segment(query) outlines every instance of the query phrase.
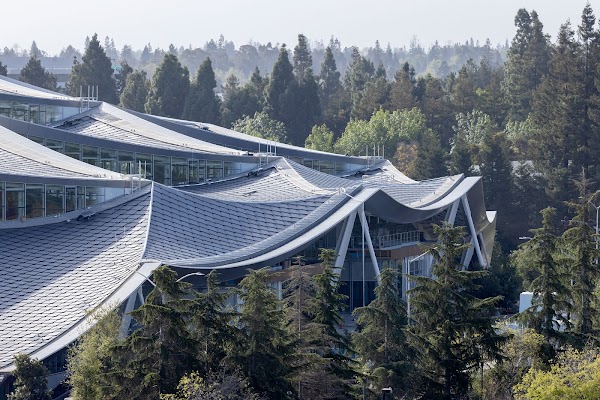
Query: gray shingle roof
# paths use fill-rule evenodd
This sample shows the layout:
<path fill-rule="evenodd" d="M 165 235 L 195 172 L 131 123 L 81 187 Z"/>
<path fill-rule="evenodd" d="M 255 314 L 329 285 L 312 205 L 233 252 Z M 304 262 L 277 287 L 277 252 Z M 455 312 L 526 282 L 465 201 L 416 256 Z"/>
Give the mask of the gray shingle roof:
<path fill-rule="evenodd" d="M 72 97 L 45 89 L 41 88 L 0 75 L 0 92 L 25 96 L 48 99 L 75 100 L 79 99 Z"/>
<path fill-rule="evenodd" d="M 89 220 L 63 222 L 28 228 L 0 229 L 0 241 L 2 248 L 0 299 L 0 368 L 9 364 L 16 353 L 33 351 L 56 338 L 85 316 L 86 311 L 96 307 L 130 275 L 137 266 L 143 250 L 150 196 L 147 189 L 132 196 L 131 200 L 112 208 L 99 212 Z"/>

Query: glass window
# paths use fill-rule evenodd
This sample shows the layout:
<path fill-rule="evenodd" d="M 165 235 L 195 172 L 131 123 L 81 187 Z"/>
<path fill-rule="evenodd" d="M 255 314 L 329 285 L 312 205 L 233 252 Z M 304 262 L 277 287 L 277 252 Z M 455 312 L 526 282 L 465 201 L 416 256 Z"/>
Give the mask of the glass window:
<path fill-rule="evenodd" d="M 335 166 L 334 162 L 321 161 L 320 164 L 320 171 L 324 173 L 331 174 L 331 175 L 335 174 Z"/>
<path fill-rule="evenodd" d="M 82 148 L 82 161 L 92 165 L 97 166 L 99 165 L 99 151 L 98 147 L 93 146 L 83 145 Z"/>
<path fill-rule="evenodd" d="M 46 147 L 61 153 L 64 153 L 64 143 L 61 141 L 59 141 L 51 139 L 46 139 Z"/>
<path fill-rule="evenodd" d="M 153 165 L 154 171 L 154 180 L 159 183 L 167 185 L 171 185 L 171 168 L 170 157 L 158 156 L 154 156 L 154 161 Z"/>
<path fill-rule="evenodd" d="M 119 151 L 118 156 L 118 172 L 124 174 L 131 174 L 133 169 L 133 163 L 134 159 L 133 154 L 134 153 L 128 152 Z"/>
<path fill-rule="evenodd" d="M 190 160 L 188 165 L 189 167 L 189 183 L 199 183 L 198 176 L 198 160 Z"/>
<path fill-rule="evenodd" d="M 117 171 L 117 151 L 112 149 L 101 148 L 100 153 L 100 167 L 107 169 L 111 171 Z"/>
<path fill-rule="evenodd" d="M 188 167 L 187 159 L 183 158 L 179 158 L 173 157 L 172 160 L 172 185 L 177 185 L 184 184 L 188 183 L 187 171 Z"/>
<path fill-rule="evenodd" d="M 198 160 L 198 182 L 204 182 L 206 179 L 206 161 L 204 160 Z"/>
<path fill-rule="evenodd" d="M 0 221 L 4 219 L 5 197 L 4 186 L 4 182 L 0 182 Z"/>
<path fill-rule="evenodd" d="M 26 218 L 32 218 L 43 217 L 45 209 L 44 200 L 44 185 L 40 184 L 26 184 Z"/>
<path fill-rule="evenodd" d="M 240 167 L 236 168 L 236 164 L 233 162 L 224 162 L 224 176 L 229 176 L 240 172 Z"/>
<path fill-rule="evenodd" d="M 139 173 L 143 175 L 143 177 L 148 179 L 152 179 L 152 155 L 148 154 L 144 154 L 136 153 L 136 167 L 135 174 Z"/>
<path fill-rule="evenodd" d="M 6 220 L 16 220 L 20 219 L 24 217 L 25 207 L 25 201 L 24 184 L 18 183 L 6 183 L 6 191 L 5 210 Z"/>
<path fill-rule="evenodd" d="M 36 143 L 43 145 L 45 145 L 45 140 L 44 138 L 31 135 L 28 135 L 28 139 L 29 139 Z"/>
<path fill-rule="evenodd" d="M 336 162 L 335 165 L 335 175 L 343 175 L 345 171 L 344 168 L 344 164 L 342 163 Z"/>
<path fill-rule="evenodd" d="M 207 161 L 207 167 L 206 165 L 207 173 L 207 179 L 210 180 L 214 181 L 222 178 L 223 176 L 223 163 L 220 161 Z"/>
<path fill-rule="evenodd" d="M 80 160 L 81 160 L 81 146 L 78 144 L 65 142 L 65 155 L 66 155 L 75 159 Z"/>
<path fill-rule="evenodd" d="M 81 186 L 77 186 L 77 192 L 76 190 L 77 200 L 77 209 L 85 209 L 86 205 L 85 204 L 85 187 Z"/>
<path fill-rule="evenodd" d="M 313 161 L 309 159 L 305 159 L 303 164 L 305 164 L 303 165 L 309 168 L 313 168 Z"/>
<path fill-rule="evenodd" d="M 87 187 L 85 188 L 86 198 L 86 206 L 88 207 L 98 203 L 100 203 L 104 201 L 104 188 L 102 187 Z"/>
<path fill-rule="evenodd" d="M 68 212 L 73 211 L 77 209 L 77 194 L 76 187 L 66 187 L 65 190 L 65 198 L 66 212 Z"/>
<path fill-rule="evenodd" d="M 64 186 L 52 185 L 46 185 L 46 215 L 49 216 L 61 214 L 65 213 L 64 196 Z"/>

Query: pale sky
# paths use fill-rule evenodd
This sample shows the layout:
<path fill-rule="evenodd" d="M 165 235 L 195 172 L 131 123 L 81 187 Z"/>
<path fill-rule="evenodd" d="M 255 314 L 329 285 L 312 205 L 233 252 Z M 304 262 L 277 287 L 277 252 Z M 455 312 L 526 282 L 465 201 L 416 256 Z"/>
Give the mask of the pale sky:
<path fill-rule="evenodd" d="M 47 1 L 33 0 L 25 2 L 5 0 L 0 8 L 0 48 L 11 47 L 15 44 L 28 49 L 34 39 L 39 48 L 53 54 L 70 44 L 81 50 L 85 37 L 97 32 L 102 44 L 105 36 L 113 37 L 118 49 L 127 43 L 140 50 L 148 41 L 155 47 L 167 48 L 169 44 L 199 47 L 212 38 L 217 39 L 221 33 L 238 47 L 250 41 L 295 44 L 298 32 L 305 34 L 311 41 L 320 40 L 327 42 L 332 35 L 339 39 L 343 47 L 356 45 L 360 48 L 372 46 L 377 39 L 385 47 L 389 41 L 393 47 L 408 46 L 414 35 L 426 49 L 436 40 L 441 44 L 463 42 L 471 37 L 483 43 L 487 37 L 495 44 L 512 39 L 515 30 L 513 20 L 519 7 L 537 11 L 547 33 L 555 39 L 560 25 L 568 19 L 577 27 L 587 0 L 391 0 L 304 0 L 300 1 L 272 0 L 171 0 L 167 1 L 113 0 L 90 1 L 72 0 Z M 591 0 L 596 15 L 600 16 L 600 0 Z"/>

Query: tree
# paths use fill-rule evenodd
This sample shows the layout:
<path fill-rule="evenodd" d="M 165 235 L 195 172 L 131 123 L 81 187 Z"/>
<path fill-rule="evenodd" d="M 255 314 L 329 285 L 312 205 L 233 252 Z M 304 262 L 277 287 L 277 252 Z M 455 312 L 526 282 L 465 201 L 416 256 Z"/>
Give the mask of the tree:
<path fill-rule="evenodd" d="M 416 85 L 415 72 L 414 68 L 409 65 L 406 61 L 400 70 L 398 70 L 394 76 L 394 80 L 391 84 L 390 89 L 390 109 L 394 110 L 411 109 L 416 106 L 416 100 L 414 95 L 415 85 Z"/>
<path fill-rule="evenodd" d="M 418 180 L 432 179 L 433 178 L 443 176 L 446 174 L 445 160 L 446 156 L 441 146 L 439 137 L 435 132 L 428 130 L 423 135 L 418 145 L 417 156 L 413 166 L 414 178 Z"/>
<path fill-rule="evenodd" d="M 232 73 L 227 79 L 223 91 L 223 99 L 221 121 L 223 126 L 231 127 L 234 122 L 246 116 L 252 116 L 262 109 L 261 100 L 263 91 L 250 82 L 240 88 L 238 78 Z M 262 79 L 259 72 L 255 71 L 258 75 L 255 78 L 257 86 L 261 86 Z"/>
<path fill-rule="evenodd" d="M 248 380 L 237 370 L 229 371 L 221 370 L 210 373 L 204 377 L 197 372 L 193 372 L 182 377 L 178 385 L 176 394 L 161 395 L 160 400 L 265 400 L 250 387 Z"/>
<path fill-rule="evenodd" d="M 319 76 L 319 98 L 322 111 L 323 122 L 337 135 L 340 135 L 349 118 L 349 106 L 347 97 L 344 88 L 341 83 L 340 78 L 341 74 L 337 69 L 336 62 L 331 47 L 327 47 L 325 53 Z"/>
<path fill-rule="evenodd" d="M 180 118 L 183 112 L 186 98 L 190 87 L 189 74 L 187 67 L 181 65 L 176 56 L 172 54 L 166 54 L 161 63 L 156 70 L 153 76 L 149 94 L 145 106 L 145 111 L 150 114 L 174 118 Z"/>
<path fill-rule="evenodd" d="M 2 62 L 0 62 L 0 75 L 5 76 L 7 76 L 7 66 L 2 64 Z"/>
<path fill-rule="evenodd" d="M 133 73 L 133 68 L 128 64 L 126 60 L 120 62 L 120 67 L 118 71 L 115 75 L 116 85 L 116 91 L 119 98 L 123 92 L 126 85 L 127 78 L 129 74 Z"/>
<path fill-rule="evenodd" d="M 288 52 L 285 45 L 281 47 L 277 61 L 274 65 L 269 83 L 266 89 L 266 107 L 270 117 L 278 120 L 283 121 L 283 115 L 286 110 L 282 108 L 282 103 L 286 92 L 292 83 L 295 82 L 295 77 L 293 73 L 293 67 L 289 60 Z"/>
<path fill-rule="evenodd" d="M 19 80 L 33 85 L 51 90 L 57 90 L 57 84 L 56 77 L 51 73 L 46 71 L 42 65 L 40 59 L 32 56 L 27 63 L 21 70 Z"/>
<path fill-rule="evenodd" d="M 115 397 L 122 398 L 155 399 L 162 393 L 174 393 L 181 376 L 193 370 L 196 360 L 196 343 L 191 337 L 186 321 L 189 315 L 189 300 L 183 300 L 182 296 L 188 293 L 189 284 L 176 281 L 177 273 L 164 265 L 153 271 L 153 278 L 156 285 L 148 295 L 144 304 L 130 314 L 142 327 L 129 336 L 122 349 L 118 350 L 121 361 L 115 372 L 115 378 L 120 384 L 121 391 Z"/>
<path fill-rule="evenodd" d="M 464 174 L 467 176 L 473 175 L 473 166 L 471 152 L 471 146 L 467 140 L 465 132 L 457 132 L 452 141 L 450 154 L 449 171 L 452 174 Z"/>
<path fill-rule="evenodd" d="M 471 245 L 464 242 L 464 227 L 439 226 L 434 224 L 433 228 L 439 242 L 428 250 L 434 259 L 430 276 L 411 276 L 417 285 L 409 291 L 410 317 L 413 323 L 409 332 L 411 347 L 418 354 L 415 365 L 425 384 L 423 388 L 425 397 L 445 399 L 460 398 L 465 396 L 469 387 L 469 372 L 477 368 L 487 359 L 500 361 L 500 348 L 503 338 L 496 333 L 491 318 L 491 309 L 500 298 L 496 297 L 480 299 L 471 295 L 470 291 L 477 288 L 472 281 L 486 273 L 483 271 L 464 271 L 460 262 L 463 253 Z"/>
<path fill-rule="evenodd" d="M 359 328 L 353 335 L 353 342 L 364 366 L 369 372 L 376 392 L 380 392 L 382 388 L 392 387 L 395 391 L 412 388 L 408 379 L 410 368 L 410 355 L 406 340 L 405 331 L 407 324 L 406 307 L 399 290 L 398 277 L 398 272 L 388 268 L 383 270 L 380 276 L 380 282 L 375 291 L 376 298 L 369 305 L 355 309 L 356 320 Z"/>
<path fill-rule="evenodd" d="M 355 362 L 353 358 L 354 353 L 350 337 L 339 330 L 343 320 L 339 312 L 344 308 L 346 296 L 339 293 L 341 282 L 338 275 L 333 271 L 333 263 L 335 256 L 333 249 L 320 249 L 319 258 L 324 269 L 322 273 L 315 276 L 316 292 L 313 314 L 313 321 L 320 326 L 321 333 L 316 342 L 318 352 L 323 360 L 324 366 L 320 380 L 321 385 L 320 399 L 346 399 L 351 391 L 351 387 L 354 382 L 356 374 L 354 370 Z"/>
<path fill-rule="evenodd" d="M 550 207 L 541 211 L 542 217 L 542 227 L 530 230 L 534 236 L 520 247 L 515 256 L 527 260 L 529 267 L 535 269 L 539 274 L 531 283 L 529 288 L 533 293 L 532 305 L 526 313 L 529 327 L 542 334 L 547 345 L 557 344 L 552 342 L 559 338 L 560 324 L 564 323 L 568 329 L 570 322 L 563 317 L 569 309 L 568 300 L 568 288 L 564 285 L 565 279 L 565 272 L 560 264 L 559 245 L 560 240 L 556 233 L 555 222 L 556 210 Z M 547 357 L 546 361 L 552 357 Z"/>
<path fill-rule="evenodd" d="M 367 118 L 368 116 L 359 112 L 367 83 L 373 79 L 375 74 L 375 68 L 373 63 L 361 55 L 355 46 L 352 50 L 352 61 L 346 71 L 344 78 L 344 85 L 350 96 L 352 109 L 351 114 L 352 118 Z M 375 110 L 370 110 L 367 114 L 371 114 Z"/>
<path fill-rule="evenodd" d="M 541 368 L 531 368 L 524 376 L 521 382 L 515 386 L 516 398 L 520 399 L 541 400 L 563 399 L 570 400 L 588 400 L 597 399 L 600 392 L 600 355 L 597 349 L 589 348 L 580 351 L 570 347 L 560 355 L 549 371 Z"/>
<path fill-rule="evenodd" d="M 8 400 L 51 400 L 51 394 L 47 389 L 49 371 L 40 361 L 33 359 L 28 355 L 24 354 L 19 354 L 14 356 L 14 361 L 15 369 L 13 373 L 15 380 L 14 386 L 16 390 L 8 396 Z"/>
<path fill-rule="evenodd" d="M 215 75 L 212 66 L 211 58 L 207 58 L 200 66 L 197 72 L 196 80 L 191 86 L 187 97 L 183 114 L 183 118 L 185 119 L 215 124 L 219 124 L 221 119 L 220 106 L 221 108 L 221 102 L 215 92 L 216 85 Z"/>
<path fill-rule="evenodd" d="M 574 332 L 586 338 L 597 330 L 592 323 L 595 312 L 593 300 L 595 296 L 596 283 L 600 273 L 600 269 L 598 265 L 598 260 L 600 253 L 597 248 L 597 241 L 591 221 L 590 209 L 598 196 L 598 192 L 590 193 L 590 183 L 583 169 L 580 180 L 576 181 L 577 192 L 579 196 L 578 200 L 567 202 L 568 207 L 576 212 L 570 223 L 570 227 L 563 234 L 569 261 L 569 270 L 571 271 L 573 312 L 575 317 Z"/>
<path fill-rule="evenodd" d="M 252 117 L 248 116 L 234 122 L 232 129 L 241 132 L 254 136 L 277 142 L 285 143 L 288 141 L 286 129 L 283 123 L 270 118 L 266 112 L 256 112 Z"/>
<path fill-rule="evenodd" d="M 111 374 L 112 363 L 111 359 L 114 354 L 115 348 L 120 344 L 119 333 L 121 319 L 116 310 L 94 314 L 95 324 L 78 341 L 69 348 L 67 360 L 67 380 L 72 389 L 72 394 L 76 399 L 97 400 L 103 399 L 118 391 L 116 382 L 113 381 Z"/>
<path fill-rule="evenodd" d="M 89 43 L 82 58 L 82 63 L 75 62 L 66 84 L 66 88 L 68 93 L 73 96 L 79 96 L 82 85 L 84 92 L 87 93 L 87 86 L 98 86 L 98 99 L 112 104 L 117 104 L 118 98 L 116 90 L 115 81 L 112 76 L 113 72 L 111 60 L 107 56 L 104 50 L 98 41 L 97 34 L 94 34 Z"/>
<path fill-rule="evenodd" d="M 271 398 L 285 399 L 290 397 L 294 390 L 287 379 L 291 371 L 287 363 L 292 351 L 288 335 L 285 330 L 284 323 L 284 311 L 280 308 L 275 292 L 266 285 L 267 269 L 248 270 L 248 274 L 240 283 L 240 292 L 239 296 L 242 302 L 239 318 L 239 324 L 242 336 L 239 346 L 232 350 L 229 362 L 233 365 L 238 365 L 244 372 L 253 388 Z"/>
<path fill-rule="evenodd" d="M 120 96 L 120 106 L 132 110 L 140 112 L 144 112 L 144 108 L 149 91 L 150 84 L 146 77 L 146 71 L 137 71 L 128 74 L 124 88 Z"/>
<path fill-rule="evenodd" d="M 311 51 L 308 44 L 307 38 L 302 34 L 298 34 L 298 43 L 294 49 L 293 60 L 293 67 L 294 73 L 297 79 L 300 80 L 310 71 L 307 70 L 312 69 L 312 60 Z"/>
<path fill-rule="evenodd" d="M 305 148 L 310 149 L 328 152 L 334 152 L 334 134 L 329 130 L 325 124 L 321 125 L 315 125 L 312 129 L 311 134 L 307 138 L 305 142 Z"/>

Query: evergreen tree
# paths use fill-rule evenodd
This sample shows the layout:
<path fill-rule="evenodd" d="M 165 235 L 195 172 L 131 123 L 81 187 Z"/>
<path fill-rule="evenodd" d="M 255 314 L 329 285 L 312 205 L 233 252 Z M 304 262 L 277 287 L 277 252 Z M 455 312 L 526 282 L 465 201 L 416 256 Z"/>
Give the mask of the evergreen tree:
<path fill-rule="evenodd" d="M 187 97 L 183 114 L 183 118 L 189 120 L 207 122 L 205 123 L 219 124 L 221 119 L 220 109 L 221 105 L 221 101 L 215 92 L 216 82 L 214 71 L 213 71 L 211 59 L 207 58 L 200 66 L 197 72 L 196 80 L 191 86 Z"/>
<path fill-rule="evenodd" d="M 368 116 L 365 117 L 360 111 L 360 107 L 363 99 L 365 87 L 366 87 L 367 83 L 373 79 L 375 74 L 375 68 L 373 63 L 361 55 L 355 46 L 352 53 L 352 61 L 346 71 L 344 78 L 344 85 L 349 94 L 352 107 L 351 116 L 355 118 L 368 118 Z"/>
<path fill-rule="evenodd" d="M 418 353 L 415 365 L 425 384 L 422 390 L 424 398 L 452 399 L 465 397 L 469 386 L 469 373 L 487 359 L 499 360 L 501 338 L 495 331 L 491 317 L 491 310 L 499 298 L 478 299 L 468 293 L 475 288 L 473 280 L 485 274 L 482 272 L 464 271 L 460 261 L 463 253 L 471 245 L 463 243 L 464 227 L 455 227 L 434 225 L 434 232 L 438 237 L 438 243 L 428 250 L 434 259 L 431 274 L 434 278 L 423 276 L 410 276 L 417 286 L 409 291 L 410 316 L 413 323 L 410 329 L 411 348 Z"/>
<path fill-rule="evenodd" d="M 412 384 L 408 379 L 410 368 L 409 353 L 404 330 L 407 326 L 406 308 L 399 290 L 398 272 L 388 268 L 383 270 L 380 276 L 380 282 L 375 291 L 376 298 L 367 306 L 355 309 L 354 313 L 357 317 L 357 323 L 359 328 L 353 335 L 353 341 L 362 363 L 369 372 L 376 392 L 380 392 L 382 388 L 391 387 L 396 391 L 411 388 Z"/>
<path fill-rule="evenodd" d="M 295 80 L 292 65 L 289 60 L 288 52 L 284 44 L 280 50 L 277 61 L 274 65 L 268 87 L 266 89 L 266 108 L 270 117 L 282 121 L 284 120 L 283 115 L 286 110 L 282 108 L 282 100 L 286 92 Z"/>
<path fill-rule="evenodd" d="M 394 110 L 411 109 L 416 106 L 416 100 L 414 95 L 415 85 L 416 85 L 415 72 L 414 68 L 409 65 L 406 61 L 400 70 L 398 70 L 394 76 L 394 80 L 391 84 L 390 89 L 390 109 Z"/>
<path fill-rule="evenodd" d="M 128 64 L 126 60 L 122 60 L 120 64 L 120 68 L 115 76 L 116 83 L 116 87 L 117 95 L 120 97 L 126 85 L 127 78 L 129 74 L 133 72 L 133 68 Z"/>
<path fill-rule="evenodd" d="M 2 64 L 1 60 L 0 63 L 0 75 L 5 76 L 7 76 L 7 66 Z"/>
<path fill-rule="evenodd" d="M 166 54 L 162 62 L 156 70 L 153 76 L 149 94 L 145 106 L 145 111 L 150 114 L 174 118 L 180 118 L 183 112 L 186 98 L 190 87 L 189 74 L 187 67 L 182 66 L 176 56 L 171 54 Z"/>
<path fill-rule="evenodd" d="M 21 70 L 19 80 L 33 85 L 51 90 L 57 90 L 57 84 L 56 77 L 51 73 L 46 71 L 42 65 L 40 59 L 32 56 L 27 63 Z"/>
<path fill-rule="evenodd" d="M 181 298 L 189 292 L 189 284 L 178 282 L 176 273 L 167 266 L 162 266 L 153 271 L 153 278 L 156 285 L 146 298 L 145 304 L 130 314 L 142 326 L 128 338 L 123 348 L 119 350 L 121 362 L 114 377 L 119 384 L 122 391 L 115 396 L 120 398 L 157 399 L 161 393 L 174 393 L 181 376 L 191 372 L 195 365 L 196 342 L 190 337 L 187 321 L 189 314 L 189 301 Z"/>
<path fill-rule="evenodd" d="M 576 212 L 570 223 L 570 227 L 563 234 L 569 256 L 572 285 L 572 293 L 573 311 L 575 320 L 574 331 L 578 335 L 589 336 L 597 330 L 592 324 L 594 316 L 598 311 L 594 309 L 593 301 L 595 296 L 596 283 L 600 275 L 600 270 L 597 261 L 600 257 L 590 212 L 598 193 L 590 193 L 590 183 L 583 169 L 580 180 L 576 181 L 578 200 L 567 202 L 568 207 Z"/>
<path fill-rule="evenodd" d="M 468 60 L 470 61 L 459 70 L 457 75 L 452 84 L 452 89 L 451 93 L 452 97 L 452 103 L 455 113 L 464 113 L 471 112 L 475 107 L 477 99 L 476 92 L 477 87 L 475 80 L 475 74 L 473 60 Z"/>
<path fill-rule="evenodd" d="M 262 79 L 259 72 L 255 78 L 257 87 L 251 82 L 239 88 L 239 81 L 233 74 L 228 77 L 223 92 L 222 117 L 221 115 L 222 126 L 231 127 L 235 121 L 247 116 L 252 116 L 261 111 L 262 107 L 262 97 L 261 93 L 264 88 L 260 88 Z"/>
<path fill-rule="evenodd" d="M 464 132 L 458 132 L 453 139 L 450 153 L 449 172 L 452 174 L 464 174 L 467 176 L 473 175 L 471 151 L 471 147 Z"/>
<path fill-rule="evenodd" d="M 514 256 L 523 258 L 533 268 L 540 274 L 532 281 L 529 288 L 533 293 L 532 305 L 526 313 L 529 327 L 542 334 L 548 345 L 559 336 L 560 323 L 565 323 L 567 328 L 570 324 L 563 316 L 568 310 L 568 288 L 564 285 L 565 279 L 565 274 L 560 264 L 559 253 L 559 244 L 560 240 L 556 233 L 555 221 L 556 210 L 550 207 L 541 211 L 542 217 L 542 227 L 530 230 L 534 236 L 519 248 Z"/>
<path fill-rule="evenodd" d="M 280 308 L 276 293 L 266 285 L 267 269 L 260 270 L 248 270 L 248 274 L 240 283 L 240 292 L 239 296 L 242 302 L 239 319 L 239 324 L 242 336 L 239 346 L 232 350 L 231 363 L 240 367 L 248 378 L 252 387 L 271 398 L 284 399 L 292 397 L 293 389 L 288 380 L 291 371 L 288 364 L 292 349 L 284 325 L 284 311 Z"/>
<path fill-rule="evenodd" d="M 331 47 L 326 47 L 325 54 L 319 76 L 319 98 L 322 110 L 323 121 L 336 135 L 340 135 L 349 119 L 349 106 L 347 96 L 340 80 L 341 73 L 337 70 L 336 62 Z"/>
<path fill-rule="evenodd" d="M 312 69 L 312 58 L 311 51 L 308 44 L 307 38 L 302 34 L 298 34 L 298 43 L 294 49 L 293 60 L 293 70 L 295 75 L 298 80 L 300 80 L 307 74 L 309 69 L 313 70 Z"/>
<path fill-rule="evenodd" d="M 67 93 L 73 96 L 79 96 L 81 87 L 83 86 L 83 91 L 87 96 L 87 86 L 98 86 L 98 99 L 112 104 L 118 104 L 118 97 L 116 91 L 115 81 L 112 76 L 113 72 L 111 60 L 107 56 L 104 50 L 98 41 L 97 34 L 94 34 L 89 43 L 82 58 L 82 63 L 75 62 L 66 84 Z"/>
<path fill-rule="evenodd" d="M 442 146 L 446 147 L 450 145 L 450 141 L 454 134 L 452 127 L 454 123 L 454 114 L 452 113 L 451 106 L 448 95 L 445 92 L 441 81 L 428 74 L 426 77 L 419 79 L 417 85 L 422 93 L 419 97 L 419 107 L 427 119 L 427 126 L 439 134 Z"/>
<path fill-rule="evenodd" d="M 354 370 L 355 364 L 353 351 L 350 337 L 339 330 L 343 320 L 339 312 L 344 308 L 346 296 L 339 293 L 341 282 L 338 275 L 333 271 L 333 264 L 335 257 L 334 251 L 330 249 L 320 249 L 319 258 L 324 269 L 322 273 L 315 276 L 316 294 L 313 312 L 314 316 L 313 321 L 320 326 L 321 332 L 317 340 L 318 353 L 322 356 L 324 367 L 320 380 L 322 386 L 320 395 L 322 399 L 346 399 L 351 391 L 351 387 L 354 382 L 356 374 Z"/>
<path fill-rule="evenodd" d="M 24 354 L 19 354 L 14 356 L 14 361 L 15 369 L 13 373 L 15 380 L 14 384 L 15 390 L 8 397 L 9 400 L 51 400 L 51 394 L 47 389 L 49 371 L 40 361 L 33 359 L 28 355 Z"/>
<path fill-rule="evenodd" d="M 428 130 L 422 136 L 418 146 L 418 154 L 413 166 L 414 178 L 418 180 L 432 179 L 432 178 L 446 175 L 445 154 L 441 146 L 439 137 L 435 132 Z"/>
<path fill-rule="evenodd" d="M 191 306 L 191 317 L 190 322 L 191 326 L 192 336 L 198 344 L 198 353 L 197 358 L 200 362 L 200 370 L 205 374 L 219 366 L 227 354 L 230 346 L 235 345 L 236 333 L 233 326 L 230 323 L 234 316 L 232 312 L 226 308 L 226 302 L 230 294 L 228 291 L 220 291 L 218 284 L 218 274 L 214 269 L 206 276 L 207 290 L 205 293 L 196 293 L 196 296 Z"/>
<path fill-rule="evenodd" d="M 365 86 L 363 93 L 361 103 L 353 105 L 353 112 L 355 117 L 363 119 L 369 118 L 373 113 L 379 109 L 387 109 L 389 100 L 389 85 L 386 78 L 386 73 L 384 67 L 380 64 L 376 72 L 374 79 L 368 82 Z"/>
<path fill-rule="evenodd" d="M 124 88 L 120 96 L 120 106 L 132 110 L 140 112 L 144 112 L 144 108 L 149 91 L 150 84 L 146 77 L 146 71 L 136 71 L 128 74 Z"/>

